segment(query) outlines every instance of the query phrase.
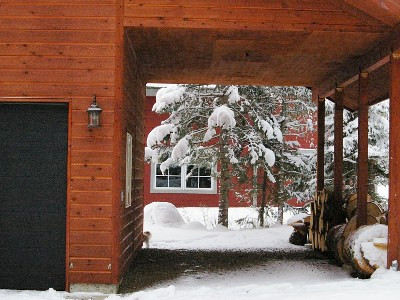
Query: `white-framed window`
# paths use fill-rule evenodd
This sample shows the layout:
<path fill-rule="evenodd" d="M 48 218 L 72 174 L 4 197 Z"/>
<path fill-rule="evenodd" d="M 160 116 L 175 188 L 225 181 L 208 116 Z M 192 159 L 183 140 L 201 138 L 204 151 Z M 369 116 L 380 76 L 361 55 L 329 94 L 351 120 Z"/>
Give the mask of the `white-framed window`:
<path fill-rule="evenodd" d="M 185 193 L 208 194 L 216 194 L 217 190 L 216 187 L 216 183 L 211 173 L 212 173 L 210 168 L 199 167 L 194 165 L 172 166 L 162 174 L 160 167 L 160 164 L 152 164 L 151 171 L 151 193 Z"/>
<path fill-rule="evenodd" d="M 131 206 L 132 202 L 132 172 L 133 162 L 132 155 L 133 139 L 131 134 L 127 132 L 126 147 L 126 181 L 125 202 L 125 206 L 126 208 Z"/>

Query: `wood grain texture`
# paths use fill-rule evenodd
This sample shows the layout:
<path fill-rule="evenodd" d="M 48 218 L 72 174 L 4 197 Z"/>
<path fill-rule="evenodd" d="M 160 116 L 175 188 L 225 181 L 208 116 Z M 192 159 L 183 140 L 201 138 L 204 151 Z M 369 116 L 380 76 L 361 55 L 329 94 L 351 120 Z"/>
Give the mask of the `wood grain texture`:
<path fill-rule="evenodd" d="M 123 159 L 123 137 L 125 133 L 122 128 L 122 113 L 123 93 L 124 53 L 124 31 L 123 24 L 124 4 L 124 0 L 117 0 L 115 5 L 116 13 L 115 19 L 116 21 L 116 26 L 115 45 L 116 49 L 115 62 L 115 83 L 116 87 L 114 105 L 114 120 L 113 124 L 114 128 L 113 139 L 113 170 L 112 174 L 113 178 L 113 200 L 112 205 L 113 229 L 112 233 L 113 237 L 112 250 L 112 262 L 113 266 L 112 273 L 112 282 L 118 284 L 119 282 L 119 278 L 122 277 L 119 261 L 120 246 L 119 242 L 121 225 L 119 217 L 121 208 L 121 197 L 124 195 L 123 182 L 121 178 L 123 174 L 122 157 Z"/>
<path fill-rule="evenodd" d="M 336 88 L 335 101 L 334 124 L 334 196 L 333 203 L 334 219 L 333 226 L 340 224 L 341 222 L 343 198 L 342 194 L 343 192 L 343 108 L 344 90 L 340 88 Z"/>
<path fill-rule="evenodd" d="M 123 92 L 124 97 L 122 115 L 123 146 L 126 141 L 126 132 L 130 133 L 134 139 L 132 152 L 134 159 L 132 166 L 132 203 L 130 207 L 126 207 L 121 203 L 119 216 L 120 224 L 119 259 L 120 276 L 123 274 L 132 262 L 134 257 L 142 245 L 143 217 L 143 172 L 144 164 L 143 160 L 144 138 L 144 113 L 145 91 L 145 84 L 141 79 L 140 72 L 137 68 L 137 63 L 132 40 L 127 36 L 125 36 L 124 51 L 124 58 L 125 66 L 123 74 L 124 87 Z M 125 153 L 122 154 L 121 169 L 125 171 Z M 122 182 L 125 182 L 125 173 L 122 176 Z M 140 180 L 136 180 L 137 176 L 139 176 Z"/>
<path fill-rule="evenodd" d="M 400 183 L 398 179 L 398 175 L 400 170 L 400 120 L 399 116 L 400 104 L 400 83 L 398 79 L 400 75 L 400 65 L 399 52 L 395 53 L 396 59 L 392 54 L 391 59 L 390 86 L 390 118 L 389 155 L 389 199 L 388 222 L 388 256 L 387 261 L 389 268 L 394 260 L 400 261 Z"/>
<path fill-rule="evenodd" d="M 325 145 L 325 99 L 318 99 L 318 115 L 317 124 L 318 132 L 317 155 L 317 191 L 322 191 L 324 188 L 324 182 L 325 176 L 324 172 L 325 161 L 324 157 L 325 157 L 324 149 Z"/>
<path fill-rule="evenodd" d="M 0 79 L 1 83 L 0 96 L 31 97 L 52 97 L 70 100 L 70 175 L 67 205 L 68 212 L 67 229 L 67 267 L 71 258 L 75 259 L 77 270 L 67 268 L 67 282 L 111 283 L 111 271 L 102 262 L 88 263 L 91 258 L 102 258 L 106 262 L 112 259 L 111 244 L 112 217 L 111 212 L 113 186 L 111 176 L 113 150 L 113 135 L 115 83 L 116 0 L 61 1 L 57 0 L 0 1 Z M 87 128 L 87 109 L 91 102 L 91 94 L 96 94 L 103 111 L 102 115 L 103 127 L 97 130 Z"/>
<path fill-rule="evenodd" d="M 357 207 L 358 211 L 357 220 L 357 228 L 364 225 L 367 225 L 367 206 L 368 184 L 368 73 L 361 73 L 359 80 L 359 95 L 358 100 L 359 104 L 358 117 L 358 154 L 357 185 Z"/>

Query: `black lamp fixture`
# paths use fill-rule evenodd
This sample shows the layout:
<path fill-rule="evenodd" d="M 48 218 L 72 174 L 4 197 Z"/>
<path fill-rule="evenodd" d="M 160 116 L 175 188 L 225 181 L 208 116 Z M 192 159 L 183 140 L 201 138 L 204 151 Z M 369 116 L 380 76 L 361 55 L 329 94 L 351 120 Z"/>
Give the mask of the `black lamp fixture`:
<path fill-rule="evenodd" d="M 93 101 L 89 108 L 87 109 L 88 115 L 88 128 L 97 128 L 101 127 L 100 119 L 100 115 L 102 110 L 98 105 L 96 99 L 96 95 L 93 95 L 92 97 Z"/>

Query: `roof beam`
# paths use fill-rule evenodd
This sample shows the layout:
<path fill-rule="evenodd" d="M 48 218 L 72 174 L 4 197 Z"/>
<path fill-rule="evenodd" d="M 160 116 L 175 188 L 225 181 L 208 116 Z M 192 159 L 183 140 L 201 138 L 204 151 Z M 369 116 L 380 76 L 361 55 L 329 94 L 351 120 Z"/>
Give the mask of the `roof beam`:
<path fill-rule="evenodd" d="M 400 21 L 400 3 L 396 0 L 361 0 L 363 1 L 357 0 L 345 0 L 343 1 L 358 9 L 366 13 L 376 19 L 387 25 L 392 26 L 397 25 Z"/>
<path fill-rule="evenodd" d="M 345 88 L 358 80 L 360 70 L 370 73 L 390 62 L 390 52 L 400 50 L 400 26 L 396 26 L 396 34 L 391 34 L 374 48 L 366 54 L 358 59 L 353 59 L 344 64 L 342 69 L 334 74 L 331 75 L 325 80 L 316 85 L 320 98 L 328 98 L 333 96 L 335 92 L 335 87 L 338 86 Z"/>
<path fill-rule="evenodd" d="M 375 18 L 369 14 L 353 5 L 349 4 L 346 0 L 328 0 L 330 3 L 334 5 L 341 10 L 364 22 L 367 24 L 372 25 L 387 25 L 387 24 Z"/>

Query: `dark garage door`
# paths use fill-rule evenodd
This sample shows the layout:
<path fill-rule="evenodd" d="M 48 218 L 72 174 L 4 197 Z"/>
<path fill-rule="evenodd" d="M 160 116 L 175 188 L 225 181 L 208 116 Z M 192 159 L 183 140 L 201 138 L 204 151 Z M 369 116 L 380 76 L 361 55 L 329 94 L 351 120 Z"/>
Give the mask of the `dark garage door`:
<path fill-rule="evenodd" d="M 68 134 L 68 106 L 64 104 L 12 104 L 0 103 L 0 288 L 13 289 L 34 289 L 38 290 L 52 288 L 60 290 L 65 290 L 65 249 L 66 215 L 67 152 Z"/>

